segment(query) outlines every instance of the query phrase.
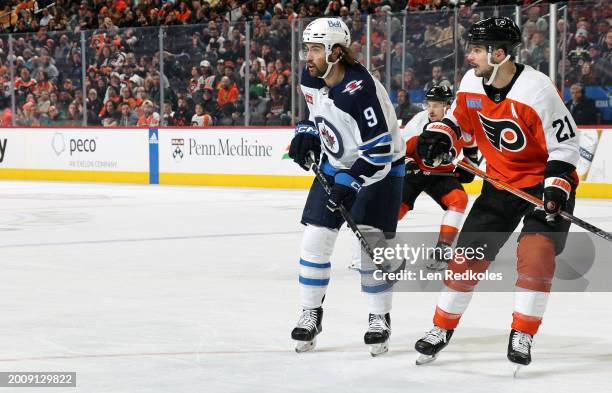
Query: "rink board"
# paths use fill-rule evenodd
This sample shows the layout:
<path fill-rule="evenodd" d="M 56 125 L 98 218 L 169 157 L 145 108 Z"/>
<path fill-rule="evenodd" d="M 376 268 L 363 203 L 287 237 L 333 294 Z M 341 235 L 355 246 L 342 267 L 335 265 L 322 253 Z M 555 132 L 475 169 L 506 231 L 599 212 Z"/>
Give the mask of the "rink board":
<path fill-rule="evenodd" d="M 149 141 L 142 129 L 116 129 L 108 130 L 92 128 L 11 128 L 0 130 L 0 178 L 15 180 L 44 180 L 134 183 L 149 184 L 149 158 L 148 151 L 144 149 Z"/>
<path fill-rule="evenodd" d="M 69 128 L 4 128 L 0 130 L 0 179 L 21 180 L 42 180 L 156 184 L 308 189 L 313 180 L 312 175 L 298 167 L 287 157 L 288 147 L 293 135 L 293 128 L 259 128 L 255 127 L 198 129 L 192 128 Z M 581 128 L 581 159 L 577 169 L 582 182 L 578 190 L 578 197 L 612 198 L 612 128 Z M 478 180 L 465 186 L 469 194 L 478 194 L 483 183 Z"/>

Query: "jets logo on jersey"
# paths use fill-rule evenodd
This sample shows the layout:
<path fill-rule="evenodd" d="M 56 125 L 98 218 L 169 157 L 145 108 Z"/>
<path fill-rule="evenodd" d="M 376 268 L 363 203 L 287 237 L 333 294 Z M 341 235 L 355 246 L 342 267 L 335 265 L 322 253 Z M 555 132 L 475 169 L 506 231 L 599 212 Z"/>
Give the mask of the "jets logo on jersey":
<path fill-rule="evenodd" d="M 315 123 L 319 131 L 323 145 L 328 153 L 335 158 L 340 159 L 344 152 L 343 142 L 340 134 L 335 127 L 329 121 L 324 118 L 320 116 L 315 116 Z"/>
<path fill-rule="evenodd" d="M 352 95 L 359 90 L 362 89 L 363 85 L 362 87 L 363 82 L 362 80 L 356 81 L 358 80 L 354 80 L 346 84 L 345 89 L 341 92 L 344 93 L 348 93 Z"/>
<path fill-rule="evenodd" d="M 490 119 L 479 113 L 478 115 L 485 134 L 493 146 L 499 151 L 505 150 L 513 152 L 521 151 L 526 146 L 526 137 L 518 124 L 512 120 L 506 119 Z"/>

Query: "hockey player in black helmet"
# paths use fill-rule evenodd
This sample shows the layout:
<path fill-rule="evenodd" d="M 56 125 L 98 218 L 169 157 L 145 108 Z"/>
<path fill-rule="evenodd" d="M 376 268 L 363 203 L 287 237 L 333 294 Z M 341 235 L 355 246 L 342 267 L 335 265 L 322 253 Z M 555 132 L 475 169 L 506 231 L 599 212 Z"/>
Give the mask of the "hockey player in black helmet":
<path fill-rule="evenodd" d="M 436 101 L 445 103 L 447 105 L 451 105 L 453 98 L 453 94 L 451 89 L 447 86 L 443 85 L 438 85 L 440 86 L 435 86 L 430 89 L 426 92 L 425 98 L 426 102 L 429 101 Z"/>
<path fill-rule="evenodd" d="M 510 19 L 506 17 L 498 17 L 496 18 L 490 18 L 477 22 L 469 29 L 466 41 L 468 45 L 485 45 L 487 53 L 487 64 L 492 68 L 484 69 L 475 69 L 476 76 L 483 77 L 486 79 L 485 85 L 491 85 L 494 81 L 500 67 L 505 64 L 513 58 L 513 51 L 521 42 L 521 32 L 517 25 Z M 492 58 L 493 52 L 498 49 L 503 49 L 506 55 L 500 62 L 493 62 Z"/>
<path fill-rule="evenodd" d="M 564 249 L 570 224 L 559 217 L 560 210 L 573 212 L 578 178 L 575 170 L 579 157 L 579 136 L 576 125 L 549 77 L 529 66 L 514 62 L 513 52 L 522 40 L 520 30 L 510 18 L 492 17 L 471 25 L 467 37 L 467 60 L 472 69 L 465 73 L 450 109 L 441 121 L 429 123 L 419 138 L 416 150 L 426 164 L 436 166 L 453 153 L 452 149 L 457 140 L 473 141 L 486 160 L 487 175 L 544 200 L 543 209 L 536 209 L 526 201 L 486 183 L 470 210 L 459 234 L 456 246 L 485 250 L 481 257 L 459 262 L 453 258 L 447 267 L 452 274 L 445 280 L 434 315 L 434 327 L 415 343 L 418 354 L 417 365 L 432 361 L 448 343 L 469 303 L 478 280 L 459 279 L 456 273 L 480 273 L 486 271 L 521 220 L 523 224 L 517 247 L 517 271 L 511 327 L 506 356 L 517 367 L 530 364 L 532 340 L 539 328 L 545 311 L 555 270 L 555 259 Z"/>
<path fill-rule="evenodd" d="M 424 192 L 434 199 L 445 211 L 441 222 L 439 235 L 435 250 L 428 257 L 427 267 L 432 270 L 443 270 L 447 267 L 452 250 L 450 248 L 458 232 L 469 199 L 461 183 L 469 183 L 475 179 L 473 175 L 451 164 L 434 167 L 426 165 L 416 151 L 416 147 L 419 136 L 426 125 L 431 122 L 442 120 L 453 100 L 452 90 L 448 86 L 441 85 L 433 87 L 426 92 L 425 101 L 426 109 L 413 117 L 404 128 L 402 135 L 406 143 L 406 173 L 398 221 L 402 219 L 408 212 L 414 209 L 415 202 L 419 195 Z M 477 148 L 465 145 L 463 140 L 458 140 L 454 148 L 457 153 L 463 149 L 464 160 L 472 165 L 477 165 Z"/>

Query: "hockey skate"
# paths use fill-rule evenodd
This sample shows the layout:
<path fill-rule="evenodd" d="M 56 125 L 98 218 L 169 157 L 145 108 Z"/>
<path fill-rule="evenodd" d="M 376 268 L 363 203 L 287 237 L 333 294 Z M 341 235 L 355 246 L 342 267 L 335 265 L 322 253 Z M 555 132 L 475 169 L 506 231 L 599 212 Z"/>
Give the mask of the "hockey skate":
<path fill-rule="evenodd" d="M 419 354 L 416 360 L 416 365 L 420 365 L 432 362 L 436 359 L 439 352 L 447 346 L 453 334 L 454 330 L 447 330 L 434 326 L 426 335 L 415 343 L 415 349 Z"/>
<path fill-rule="evenodd" d="M 430 253 L 429 258 L 434 260 L 426 265 L 427 269 L 434 271 L 440 271 L 445 270 L 448 266 L 450 260 L 449 256 L 452 255 L 452 250 L 450 244 L 442 241 L 438 241 L 433 252 Z"/>
<path fill-rule="evenodd" d="M 531 335 L 512 329 L 510 333 L 509 339 L 507 356 L 510 361 L 515 366 L 513 375 L 516 377 L 521 367 L 529 365 L 531 361 L 531 349 L 533 337 Z"/>
<path fill-rule="evenodd" d="M 356 261 L 352 261 L 348 266 L 348 269 L 358 271 L 360 271 L 361 267 L 361 263 Z"/>
<path fill-rule="evenodd" d="M 315 309 L 303 309 L 296 326 L 293 330 L 291 334 L 292 339 L 296 341 L 295 351 L 298 353 L 306 352 L 315 348 L 316 344 L 316 337 L 322 330 L 322 324 L 323 310 L 321 306 Z"/>
<path fill-rule="evenodd" d="M 390 313 L 383 314 L 369 314 L 369 326 L 367 331 L 364 336 L 364 343 L 370 346 L 370 354 L 374 357 L 387 353 L 389 340 L 391 333 L 391 326 Z"/>

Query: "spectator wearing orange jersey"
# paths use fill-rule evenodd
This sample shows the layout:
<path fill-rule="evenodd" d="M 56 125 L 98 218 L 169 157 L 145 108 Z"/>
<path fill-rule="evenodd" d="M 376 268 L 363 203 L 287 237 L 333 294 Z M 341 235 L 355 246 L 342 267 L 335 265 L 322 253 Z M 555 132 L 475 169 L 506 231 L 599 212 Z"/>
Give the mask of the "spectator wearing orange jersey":
<path fill-rule="evenodd" d="M 118 13 L 122 13 L 128 6 L 128 5 L 125 0 L 116 0 L 113 5 L 112 8 Z"/>
<path fill-rule="evenodd" d="M 12 112 L 10 108 L 5 108 L 1 116 L 0 117 L 0 126 L 2 127 L 6 127 L 12 125 Z"/>
<path fill-rule="evenodd" d="M 117 110 L 117 106 L 114 101 L 106 101 L 102 107 L 102 108 L 98 114 L 98 117 L 103 121 L 107 118 L 111 118 L 115 119 L 119 117 Z"/>
<path fill-rule="evenodd" d="M 26 67 L 21 69 L 20 77 L 17 77 L 15 81 L 15 89 L 18 95 L 24 96 L 28 94 L 33 92 L 37 83 L 35 79 L 31 78 L 29 70 Z"/>
<path fill-rule="evenodd" d="M 121 88 L 121 104 L 125 103 L 129 106 L 130 110 L 134 110 L 134 109 L 142 104 L 142 99 L 139 103 L 133 96 L 131 91 L 129 87 L 125 86 Z"/>
<path fill-rule="evenodd" d="M 33 88 L 33 92 L 37 97 L 44 93 L 49 93 L 57 89 L 56 88 L 55 85 L 49 80 L 46 71 L 40 70 L 37 75 L 37 83 Z"/>
<path fill-rule="evenodd" d="M 297 17 L 297 15 L 294 10 L 293 6 L 290 2 L 286 2 L 288 3 L 285 3 L 284 13 L 288 20 L 288 23 L 292 25 L 292 21 Z"/>
<path fill-rule="evenodd" d="M 229 103 L 235 105 L 239 95 L 239 91 L 235 83 L 230 84 L 230 79 L 226 76 L 222 76 L 217 96 L 217 102 L 219 107 L 222 107 Z"/>
<path fill-rule="evenodd" d="M 28 100 L 23 106 L 23 111 L 18 111 L 17 124 L 21 125 L 30 126 L 39 126 L 40 124 L 37 118 L 37 108 L 34 102 Z"/>
<path fill-rule="evenodd" d="M 6 4 L 2 10 L 0 10 L 0 26 L 1 26 L 6 29 L 10 28 L 10 26 L 14 26 L 16 24 L 18 17 L 17 13 L 13 11 L 11 11 L 11 7 L 10 4 Z"/>
<path fill-rule="evenodd" d="M 267 70 L 266 83 L 268 87 L 271 87 L 275 85 L 276 81 L 277 78 L 279 74 L 277 71 L 275 62 L 271 62 L 267 64 Z"/>
<path fill-rule="evenodd" d="M 175 12 L 177 16 L 177 20 L 184 24 L 187 24 L 191 18 L 192 12 L 184 1 L 179 4 L 179 10 Z"/>
<path fill-rule="evenodd" d="M 34 0 L 20 0 L 19 4 L 17 5 L 15 9 L 15 13 L 18 14 L 22 11 L 25 10 L 38 10 L 38 3 Z"/>
<path fill-rule="evenodd" d="M 191 125 L 196 126 L 204 127 L 209 126 L 213 124 L 213 120 L 210 114 L 206 113 L 203 108 L 202 104 L 195 104 L 195 113 L 192 117 L 191 121 Z"/>
<path fill-rule="evenodd" d="M 139 119 L 137 125 L 140 126 L 158 126 L 160 123 L 160 114 L 154 111 L 153 103 L 148 99 L 143 102 L 142 107 L 142 114 Z"/>
<path fill-rule="evenodd" d="M 409 0 L 408 3 L 408 8 L 412 10 L 419 9 L 425 9 L 426 6 L 429 5 L 430 1 L 428 0 Z"/>

